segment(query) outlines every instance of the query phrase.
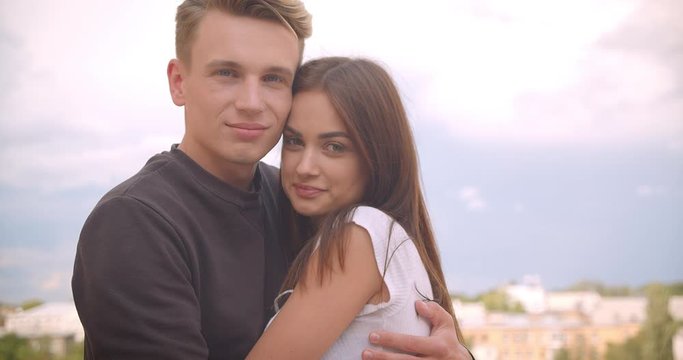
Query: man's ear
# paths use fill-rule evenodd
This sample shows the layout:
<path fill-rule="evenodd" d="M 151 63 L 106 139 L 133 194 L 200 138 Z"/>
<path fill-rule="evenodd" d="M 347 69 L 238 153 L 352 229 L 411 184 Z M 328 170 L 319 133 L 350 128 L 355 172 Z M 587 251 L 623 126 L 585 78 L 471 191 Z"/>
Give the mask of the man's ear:
<path fill-rule="evenodd" d="M 173 103 L 178 106 L 182 106 L 185 105 L 184 89 L 183 84 L 184 78 L 184 74 L 181 70 L 183 65 L 180 60 L 176 59 L 171 59 L 167 67 L 167 75 L 169 84 L 169 88 Z"/>

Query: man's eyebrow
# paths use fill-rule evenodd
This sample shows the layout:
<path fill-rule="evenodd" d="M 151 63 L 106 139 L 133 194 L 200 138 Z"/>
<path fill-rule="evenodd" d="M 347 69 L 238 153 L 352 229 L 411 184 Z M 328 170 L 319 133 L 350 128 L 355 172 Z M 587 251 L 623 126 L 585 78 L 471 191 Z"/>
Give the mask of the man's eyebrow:
<path fill-rule="evenodd" d="M 240 69 L 243 67 L 238 63 L 233 61 L 227 60 L 212 60 L 205 66 L 209 68 L 224 67 L 228 67 Z"/>
<path fill-rule="evenodd" d="M 292 78 L 294 77 L 294 72 L 290 69 L 286 67 L 276 66 L 272 66 L 274 67 L 269 67 L 266 71 L 266 73 L 275 73 L 283 75 L 287 77 Z"/>
<path fill-rule="evenodd" d="M 237 62 L 229 60 L 212 60 L 205 66 L 208 68 L 213 68 L 226 67 L 233 68 L 238 70 L 242 70 L 243 66 Z M 266 68 L 265 73 L 275 73 L 283 75 L 291 78 L 294 76 L 294 72 L 290 69 L 286 67 L 282 66 L 273 66 Z"/>

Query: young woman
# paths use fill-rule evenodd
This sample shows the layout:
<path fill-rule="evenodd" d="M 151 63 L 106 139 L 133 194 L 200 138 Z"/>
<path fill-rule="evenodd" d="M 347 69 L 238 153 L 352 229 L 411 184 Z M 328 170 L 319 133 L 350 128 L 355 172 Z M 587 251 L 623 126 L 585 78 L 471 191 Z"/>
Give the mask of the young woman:
<path fill-rule="evenodd" d="M 420 185 L 416 150 L 408 121 L 397 90 L 390 77 L 380 66 L 368 60 L 331 57 L 311 61 L 303 65 L 296 76 L 292 109 L 284 131 L 281 167 L 282 187 L 295 213 L 290 214 L 291 237 L 300 243 L 301 251 L 291 268 L 283 288 L 289 297 L 251 352 L 248 358 L 332 359 L 357 358 L 368 345 L 368 333 L 373 330 L 382 329 L 423 336 L 429 335 L 429 325 L 415 313 L 415 300 L 434 300 L 453 315 L 452 304 L 445 284 L 438 253 Z M 461 343 L 462 337 L 456 321 L 456 330 Z"/>

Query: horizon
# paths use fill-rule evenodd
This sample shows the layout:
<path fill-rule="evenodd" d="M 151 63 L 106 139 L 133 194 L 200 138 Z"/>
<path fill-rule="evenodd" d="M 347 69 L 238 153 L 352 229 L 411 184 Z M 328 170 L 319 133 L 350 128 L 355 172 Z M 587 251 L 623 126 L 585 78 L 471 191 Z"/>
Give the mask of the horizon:
<path fill-rule="evenodd" d="M 645 287 L 652 285 L 679 286 L 683 286 L 683 280 L 668 282 L 653 281 L 636 286 L 632 286 L 615 284 L 605 284 L 598 281 L 590 280 L 579 280 L 579 281 L 564 288 L 552 289 L 546 287 L 541 284 L 546 293 L 557 292 L 572 292 L 595 291 L 593 290 L 571 290 L 570 288 L 585 282 L 593 284 L 599 284 L 610 290 L 623 290 L 623 288 L 627 288 L 629 292 L 638 292 L 644 290 Z M 510 280 L 507 282 L 495 285 L 483 291 L 472 294 L 455 292 L 449 291 L 450 296 L 455 299 L 466 298 L 465 302 L 470 302 L 472 298 L 480 296 L 486 293 L 500 289 L 507 285 L 515 285 L 522 284 L 523 280 Z M 6 306 L 11 305 L 16 306 L 20 306 L 25 303 L 35 301 L 43 303 L 62 302 L 73 302 L 73 299 L 68 299 L 46 300 L 36 297 L 29 297 L 18 301 L 10 301 L 0 298 L 0 306 Z M 604 297 L 645 296 L 643 295 L 600 295 Z"/>

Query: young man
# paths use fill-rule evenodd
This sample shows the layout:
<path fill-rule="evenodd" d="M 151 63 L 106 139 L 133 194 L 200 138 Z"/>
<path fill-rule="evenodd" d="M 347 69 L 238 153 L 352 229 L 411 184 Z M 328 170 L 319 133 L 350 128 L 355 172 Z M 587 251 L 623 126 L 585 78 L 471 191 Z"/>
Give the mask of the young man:
<path fill-rule="evenodd" d="M 75 302 L 86 332 L 85 355 L 86 359 L 243 359 L 258 338 L 271 314 L 273 302 L 287 269 L 289 249 L 279 235 L 278 188 L 277 169 L 258 162 L 276 144 L 291 106 L 291 85 L 303 51 L 304 41 L 311 33 L 310 17 L 300 0 L 186 0 L 178 7 L 176 34 L 176 59 L 170 61 L 167 70 L 172 101 L 185 109 L 185 133 L 180 144 L 151 158 L 140 172 L 113 189 L 100 200 L 84 224 L 77 251 L 72 284 Z M 459 349 L 452 324 L 450 330 L 438 308 L 432 310 L 436 324 L 431 338 L 410 339 L 398 334 L 382 333 L 378 342 L 395 348 L 448 358 L 453 345 Z M 391 358 L 391 353 L 367 352 L 364 357 Z"/>

